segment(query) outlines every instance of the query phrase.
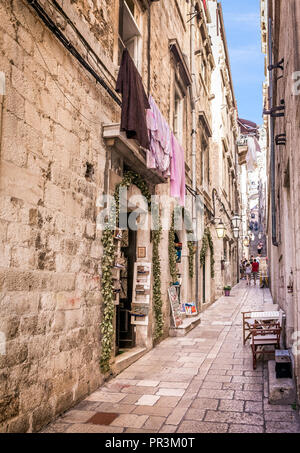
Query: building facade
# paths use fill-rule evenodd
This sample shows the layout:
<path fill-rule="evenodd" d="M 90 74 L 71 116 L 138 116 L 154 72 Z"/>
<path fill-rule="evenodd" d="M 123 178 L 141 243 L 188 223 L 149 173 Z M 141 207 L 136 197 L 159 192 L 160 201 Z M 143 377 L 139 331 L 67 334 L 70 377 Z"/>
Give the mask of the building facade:
<path fill-rule="evenodd" d="M 268 255 L 270 263 L 270 271 L 271 289 L 274 300 L 286 312 L 285 346 L 292 350 L 294 361 L 294 367 L 299 396 L 300 369 L 299 352 L 300 303 L 299 228 L 300 217 L 299 204 L 299 178 L 300 172 L 298 154 L 300 134 L 300 98 L 299 83 L 300 53 L 299 49 L 300 35 L 300 6 L 298 1 L 292 0 L 288 2 L 263 0 L 261 6 L 262 50 L 266 55 L 266 81 L 264 85 L 264 94 L 265 122 L 268 128 L 268 157 L 267 161 L 268 175 L 268 214 L 267 218 L 268 232 Z"/>
<path fill-rule="evenodd" d="M 215 227 L 220 221 L 226 226 L 226 231 L 222 240 L 215 239 L 216 248 L 215 253 L 216 265 L 215 290 L 218 297 L 222 294 L 224 286 L 234 286 L 240 277 L 238 268 L 240 257 L 240 253 L 237 238 L 234 237 L 231 225 L 231 219 L 236 214 L 241 215 L 241 204 L 237 138 L 238 140 L 237 106 L 234 91 L 224 23 L 221 3 L 216 1 L 208 1 L 212 21 L 209 28 L 213 44 L 213 53 L 216 64 L 212 77 L 211 107 L 213 120 L 212 127 L 212 151 L 211 186 L 212 200 L 211 204 L 214 213 Z"/>
<path fill-rule="evenodd" d="M 174 314 L 170 307 L 168 288 L 177 279 L 181 301 L 195 302 L 199 313 L 220 295 L 224 284 L 237 282 L 237 246 L 230 231 L 229 219 L 238 208 L 238 191 L 236 163 L 236 111 L 220 5 L 215 2 L 176 0 L 118 0 L 97 2 L 93 0 L 64 2 L 62 7 L 55 1 L 4 0 L 0 7 L 1 28 L 0 205 L 1 250 L 0 259 L 1 318 L 0 327 L 3 346 L 0 357 L 0 432 L 35 432 L 97 388 L 107 377 L 122 370 L 174 330 Z M 146 94 L 152 96 L 184 152 L 186 191 L 185 207 L 193 226 L 197 225 L 202 233 L 197 237 L 190 237 L 190 226 L 171 228 L 170 181 L 154 168 L 148 168 L 146 152 L 120 129 L 122 99 L 115 89 L 124 47 L 128 51 L 141 77 Z M 125 187 L 126 221 L 132 218 L 135 228 L 114 229 L 113 234 L 99 227 L 117 198 L 120 186 Z M 160 196 L 158 208 L 162 225 L 161 233 L 150 230 L 155 214 L 140 202 L 142 195 L 147 202 L 151 196 Z M 226 105 L 219 120 L 223 126 L 222 137 L 213 135 L 212 116 L 218 113 L 224 100 L 219 93 L 226 89 Z M 221 217 L 227 225 L 227 236 L 220 247 L 211 219 Z M 138 274 L 145 279 L 145 301 L 137 315 Z M 213 26 L 217 10 L 220 22 L 218 38 L 214 37 Z M 218 204 L 226 208 L 220 214 L 214 209 Z M 224 261 L 230 269 L 225 278 Z M 217 100 L 211 107 L 212 93 Z M 138 228 L 141 221 L 147 228 Z"/>

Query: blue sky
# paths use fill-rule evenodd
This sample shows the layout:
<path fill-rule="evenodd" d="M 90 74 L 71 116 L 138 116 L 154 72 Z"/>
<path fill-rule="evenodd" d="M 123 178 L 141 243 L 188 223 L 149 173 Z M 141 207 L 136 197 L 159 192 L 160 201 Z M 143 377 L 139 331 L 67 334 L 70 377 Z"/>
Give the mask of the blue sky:
<path fill-rule="evenodd" d="M 264 57 L 261 51 L 260 18 L 260 0 L 221 0 L 223 10 L 225 26 L 230 56 L 231 65 L 235 94 L 237 100 L 239 116 L 262 125 L 262 86 L 264 79 Z"/>

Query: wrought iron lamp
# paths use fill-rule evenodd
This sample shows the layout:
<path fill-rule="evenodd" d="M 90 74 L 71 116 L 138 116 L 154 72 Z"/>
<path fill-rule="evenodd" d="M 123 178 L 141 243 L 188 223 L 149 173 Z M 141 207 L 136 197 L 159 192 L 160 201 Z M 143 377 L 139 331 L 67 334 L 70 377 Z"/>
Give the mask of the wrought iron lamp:
<path fill-rule="evenodd" d="M 216 229 L 217 235 L 219 239 L 223 239 L 225 237 L 226 229 L 226 228 L 222 220 L 220 218 L 220 222 L 219 223 L 216 227 Z"/>
<path fill-rule="evenodd" d="M 236 227 L 234 227 L 233 230 L 233 235 L 235 239 L 238 239 L 239 237 L 240 229 Z"/>
<path fill-rule="evenodd" d="M 233 228 L 237 228 L 239 229 L 241 222 L 241 217 L 239 215 L 235 214 L 232 219 L 232 222 Z"/>
<path fill-rule="evenodd" d="M 243 243 L 245 247 L 249 247 L 250 244 L 248 236 L 247 238 L 246 236 L 243 242 Z"/>
<path fill-rule="evenodd" d="M 236 214 L 235 214 L 231 220 L 233 229 L 233 235 L 235 239 L 238 239 L 239 237 L 240 229 L 240 225 L 242 220 L 240 216 Z"/>

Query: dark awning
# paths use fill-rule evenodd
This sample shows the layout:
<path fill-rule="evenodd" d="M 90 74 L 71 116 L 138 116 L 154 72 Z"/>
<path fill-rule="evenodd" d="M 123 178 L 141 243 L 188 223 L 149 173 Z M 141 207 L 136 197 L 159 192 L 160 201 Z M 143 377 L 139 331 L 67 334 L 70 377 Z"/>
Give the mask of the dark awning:
<path fill-rule="evenodd" d="M 239 118 L 238 121 L 240 127 L 241 133 L 246 135 L 249 134 L 255 134 L 257 137 L 258 135 L 258 128 L 259 128 L 257 124 L 248 120 L 243 119 Z"/>

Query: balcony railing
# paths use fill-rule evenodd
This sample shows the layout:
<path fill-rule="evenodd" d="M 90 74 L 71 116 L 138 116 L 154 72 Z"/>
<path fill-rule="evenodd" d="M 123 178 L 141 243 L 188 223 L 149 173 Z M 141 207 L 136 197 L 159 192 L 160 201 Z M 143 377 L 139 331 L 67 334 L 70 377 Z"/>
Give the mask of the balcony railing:
<path fill-rule="evenodd" d="M 247 146 L 248 142 L 248 136 L 244 135 L 242 135 L 238 138 L 237 143 L 237 145 L 240 146 Z"/>

